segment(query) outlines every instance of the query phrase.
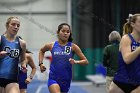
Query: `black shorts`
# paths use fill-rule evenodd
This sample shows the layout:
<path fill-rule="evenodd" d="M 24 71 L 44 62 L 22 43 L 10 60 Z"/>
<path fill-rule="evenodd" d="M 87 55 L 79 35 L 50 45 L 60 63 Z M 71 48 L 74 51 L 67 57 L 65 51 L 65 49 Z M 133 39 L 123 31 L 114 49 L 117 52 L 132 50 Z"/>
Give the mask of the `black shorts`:
<path fill-rule="evenodd" d="M 131 91 L 132 91 L 138 87 L 139 85 L 128 84 L 119 82 L 120 81 L 113 81 L 118 87 L 126 93 L 131 93 Z"/>
<path fill-rule="evenodd" d="M 4 87 L 5 88 L 8 84 L 13 83 L 18 83 L 18 81 L 14 80 L 7 79 L 1 78 L 0 79 L 0 87 Z"/>

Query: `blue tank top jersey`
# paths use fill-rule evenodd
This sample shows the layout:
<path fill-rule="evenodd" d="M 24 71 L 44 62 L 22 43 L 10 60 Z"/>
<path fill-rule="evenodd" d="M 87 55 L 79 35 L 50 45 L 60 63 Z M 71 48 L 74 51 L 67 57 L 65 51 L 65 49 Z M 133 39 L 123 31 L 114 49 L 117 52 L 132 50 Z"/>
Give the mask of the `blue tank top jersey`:
<path fill-rule="evenodd" d="M 13 80 L 17 80 L 18 76 L 18 69 L 19 57 L 21 49 L 20 43 L 19 40 L 18 36 L 15 40 L 16 41 L 9 42 L 4 35 L 1 36 L 0 51 L 6 51 L 8 52 L 7 56 L 6 56 L 2 58 L 0 58 L 0 78 L 10 79 Z"/>
<path fill-rule="evenodd" d="M 52 51 L 51 49 L 52 57 L 52 61 L 50 66 L 50 70 L 49 77 L 51 79 L 60 80 L 58 79 L 64 80 L 68 80 L 69 82 L 72 78 L 72 64 L 70 64 L 69 59 L 70 58 L 72 58 L 74 54 L 72 51 L 71 47 L 72 43 L 73 42 L 68 42 L 68 44 L 64 46 L 62 46 L 57 42 L 59 41 L 56 41 L 53 46 Z"/>
<path fill-rule="evenodd" d="M 123 59 L 121 52 L 119 52 L 119 68 L 114 78 L 115 81 L 118 81 L 123 83 L 132 84 L 138 84 L 139 86 L 140 82 L 140 55 L 131 63 L 130 64 L 126 64 Z M 133 51 L 138 47 L 140 46 L 140 43 L 136 42 L 132 36 L 133 35 L 129 34 L 128 35 L 130 38 L 132 42 L 131 45 L 131 51 Z"/>

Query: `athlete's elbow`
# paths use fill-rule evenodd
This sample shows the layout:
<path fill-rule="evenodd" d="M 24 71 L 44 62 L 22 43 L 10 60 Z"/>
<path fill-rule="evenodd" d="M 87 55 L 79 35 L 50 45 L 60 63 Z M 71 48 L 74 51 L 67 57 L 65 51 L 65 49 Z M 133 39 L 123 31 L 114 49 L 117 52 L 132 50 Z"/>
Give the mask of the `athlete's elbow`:
<path fill-rule="evenodd" d="M 124 62 L 127 64 L 129 64 L 133 61 L 131 59 L 125 58 L 124 57 Z"/>
<path fill-rule="evenodd" d="M 36 72 L 37 68 L 36 67 L 33 68 Z"/>
<path fill-rule="evenodd" d="M 42 48 L 41 50 L 40 48 L 39 53 L 43 53 Z"/>
<path fill-rule="evenodd" d="M 88 65 L 89 63 L 87 59 L 85 61 L 85 65 Z"/>
<path fill-rule="evenodd" d="M 36 66 L 31 66 L 31 69 L 35 71 L 37 70 Z"/>

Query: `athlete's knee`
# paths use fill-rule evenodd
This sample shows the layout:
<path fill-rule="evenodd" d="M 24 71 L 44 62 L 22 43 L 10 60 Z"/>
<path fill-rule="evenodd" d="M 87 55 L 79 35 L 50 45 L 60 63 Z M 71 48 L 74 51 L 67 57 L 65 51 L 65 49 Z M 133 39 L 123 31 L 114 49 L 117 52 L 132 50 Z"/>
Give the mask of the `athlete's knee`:
<path fill-rule="evenodd" d="M 114 90 L 111 88 L 109 88 L 108 91 L 108 93 L 114 93 Z"/>
<path fill-rule="evenodd" d="M 57 84 L 53 84 L 49 86 L 49 89 L 50 93 L 61 93 L 60 90 L 60 86 Z"/>
<path fill-rule="evenodd" d="M 132 91 L 130 92 L 133 93 L 140 93 L 140 86 L 138 87 Z"/>
<path fill-rule="evenodd" d="M 26 89 L 20 89 L 20 93 L 27 93 Z"/>
<path fill-rule="evenodd" d="M 15 83 L 10 83 L 9 85 L 8 83 L 6 87 L 12 87 L 19 88 L 19 84 Z"/>
<path fill-rule="evenodd" d="M 11 83 L 9 84 L 5 87 L 6 93 L 19 93 L 19 85 L 16 83 Z"/>

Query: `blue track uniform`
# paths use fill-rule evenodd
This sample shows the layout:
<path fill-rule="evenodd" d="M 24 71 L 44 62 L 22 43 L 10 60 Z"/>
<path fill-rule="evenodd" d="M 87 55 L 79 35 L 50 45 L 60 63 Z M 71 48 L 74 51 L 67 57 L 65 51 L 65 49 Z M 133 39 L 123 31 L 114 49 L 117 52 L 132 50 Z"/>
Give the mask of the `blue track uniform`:
<path fill-rule="evenodd" d="M 127 87 L 128 89 L 122 87 L 118 85 L 121 89 L 125 91 L 125 90 L 129 90 L 129 91 L 125 93 L 129 93 L 138 86 L 140 85 L 140 56 L 137 57 L 132 63 L 128 64 L 125 63 L 122 56 L 121 52 L 119 52 L 119 68 L 114 78 L 114 83 L 117 84 L 117 83 L 119 84 L 120 82 L 126 86 L 129 86 L 129 88 Z M 140 46 L 140 43 L 136 42 L 132 36 L 133 35 L 129 34 L 128 35 L 130 38 L 132 42 L 131 45 L 131 51 L 133 51 L 138 47 Z"/>
<path fill-rule="evenodd" d="M 70 58 L 72 58 L 74 54 L 72 51 L 71 47 L 72 43 L 70 42 L 68 42 L 68 44 L 64 46 L 59 45 L 58 41 L 56 41 L 53 46 L 52 51 L 51 49 L 52 57 L 52 62 L 51 62 L 49 75 L 48 86 L 49 86 L 55 83 L 59 84 L 61 91 L 62 92 L 68 92 L 69 88 L 70 88 L 70 84 L 72 79 L 72 64 L 70 64 L 69 59 Z"/>
<path fill-rule="evenodd" d="M 6 51 L 8 52 L 7 56 L 6 56 L 2 58 L 0 58 L 0 81 L 2 81 L 6 79 L 6 80 L 10 80 L 9 83 L 12 82 L 17 82 L 18 74 L 18 69 L 19 57 L 21 49 L 20 42 L 19 43 L 19 38 L 17 37 L 14 42 L 13 40 L 12 42 L 8 41 L 4 35 L 2 35 L 1 38 L 0 47 L 0 51 Z M 4 88 L 8 83 L 8 82 L 4 85 Z M 0 86 L 2 86 L 1 84 L 3 83 L 1 83 Z"/>
<path fill-rule="evenodd" d="M 27 78 L 27 73 L 23 72 L 19 66 L 19 79 L 18 77 L 19 84 L 19 88 L 22 89 L 27 89 L 27 83 L 26 85 L 25 81 Z"/>

